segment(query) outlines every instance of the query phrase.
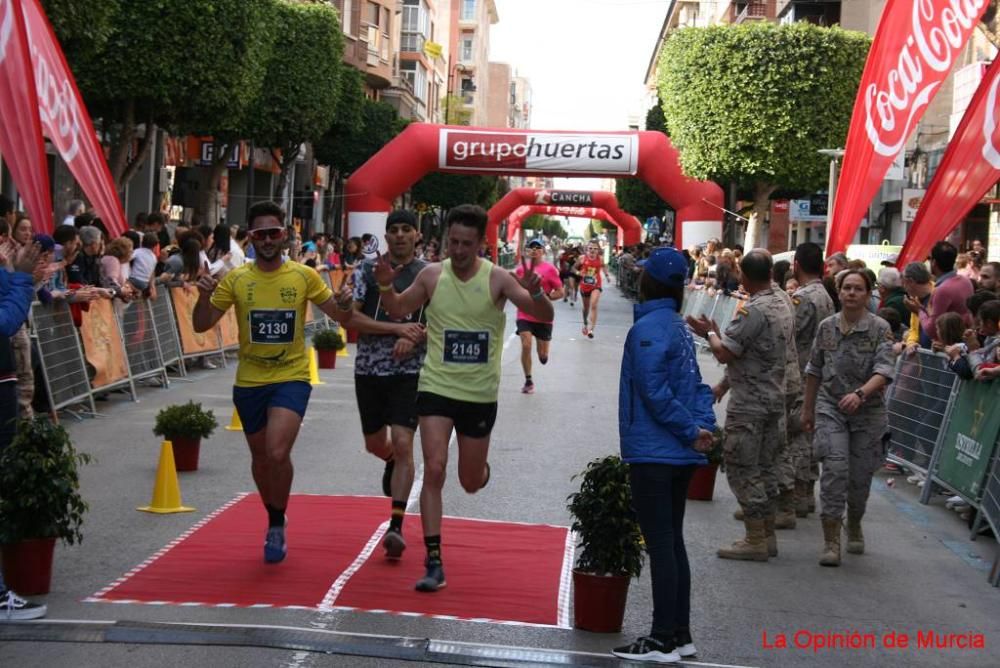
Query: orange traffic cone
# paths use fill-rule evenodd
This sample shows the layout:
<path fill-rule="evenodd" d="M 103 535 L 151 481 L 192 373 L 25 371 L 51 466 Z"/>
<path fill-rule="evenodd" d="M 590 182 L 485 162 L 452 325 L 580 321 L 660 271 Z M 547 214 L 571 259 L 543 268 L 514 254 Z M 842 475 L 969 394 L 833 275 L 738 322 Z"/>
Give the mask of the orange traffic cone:
<path fill-rule="evenodd" d="M 318 365 L 318 359 L 316 351 L 311 345 L 307 349 L 307 353 L 309 360 L 310 384 L 313 386 L 322 385 L 327 384 L 319 378 Z"/>
<path fill-rule="evenodd" d="M 225 430 L 230 431 L 235 431 L 242 432 L 243 428 L 239 414 L 235 407 L 234 408 L 232 414 L 231 420 L 230 424 L 225 427 Z"/>
<path fill-rule="evenodd" d="M 160 514 L 164 514 L 195 511 L 193 507 L 186 507 L 182 505 L 181 496 L 174 458 L 172 445 L 170 441 L 163 441 L 162 443 L 156 480 L 150 505 L 136 508 L 137 510 Z"/>
<path fill-rule="evenodd" d="M 337 323 L 337 328 L 345 344 L 348 340 L 348 336 L 346 330 Z M 348 357 L 349 355 L 346 345 L 345 347 L 337 351 L 337 357 Z"/>

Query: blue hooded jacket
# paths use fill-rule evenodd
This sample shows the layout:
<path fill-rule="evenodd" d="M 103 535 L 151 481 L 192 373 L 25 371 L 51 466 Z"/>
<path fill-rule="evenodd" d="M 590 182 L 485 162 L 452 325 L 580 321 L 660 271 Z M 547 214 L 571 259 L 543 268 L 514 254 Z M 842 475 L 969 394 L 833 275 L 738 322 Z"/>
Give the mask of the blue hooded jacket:
<path fill-rule="evenodd" d="M 619 401 L 619 430 L 621 455 L 624 462 L 681 465 L 706 464 L 707 458 L 693 448 L 700 427 L 712 431 L 717 423 L 713 409 L 714 398 L 710 387 L 702 382 L 691 334 L 677 310 L 676 300 L 665 298 L 634 305 L 635 322 L 628 334 L 621 366 Z"/>

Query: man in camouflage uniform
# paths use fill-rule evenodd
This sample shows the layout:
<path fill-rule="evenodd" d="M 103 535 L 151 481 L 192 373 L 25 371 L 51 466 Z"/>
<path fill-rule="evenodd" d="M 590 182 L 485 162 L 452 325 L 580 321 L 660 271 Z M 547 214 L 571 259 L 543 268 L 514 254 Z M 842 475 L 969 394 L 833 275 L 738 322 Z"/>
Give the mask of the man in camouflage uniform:
<path fill-rule="evenodd" d="M 704 317 L 687 321 L 694 331 L 708 340 L 710 349 L 718 361 L 725 364 L 732 393 L 727 409 L 724 453 L 729 483 L 744 512 L 745 538 L 717 551 L 720 558 L 767 561 L 769 556 L 767 533 L 773 526 L 779 493 L 776 460 L 786 438 L 785 424 L 786 366 L 793 317 L 787 305 L 771 285 L 772 257 L 764 249 L 754 249 L 741 260 L 742 286 L 751 296 L 724 332 L 720 333 L 718 325 Z"/>
<path fill-rule="evenodd" d="M 795 338 L 794 319 L 788 319 L 786 335 L 786 346 L 787 350 L 785 370 L 786 376 L 785 408 L 786 426 L 786 439 L 779 446 L 776 459 L 776 472 L 778 480 L 779 494 L 777 505 L 777 512 L 772 525 L 769 521 L 765 524 L 769 556 L 777 556 L 777 545 L 774 530 L 796 529 L 796 479 L 795 456 L 792 447 L 793 438 L 801 439 L 803 434 L 800 422 L 803 398 L 800 367 Z M 772 289 L 785 303 L 790 313 L 795 313 L 792 298 L 776 282 L 772 282 Z M 712 389 L 717 401 L 729 390 L 728 372 L 719 384 Z M 739 521 L 744 521 L 744 510 L 740 508 L 734 512 L 734 518 Z"/>
<path fill-rule="evenodd" d="M 805 367 L 808 362 L 816 332 L 820 323 L 835 312 L 834 304 L 822 282 L 824 266 L 821 246 L 808 242 L 797 246 L 793 264 L 793 271 L 799 287 L 792 296 L 795 319 L 795 341 L 799 367 L 804 379 Z M 796 503 L 796 515 L 803 518 L 815 510 L 814 484 L 818 477 L 818 467 L 813 458 L 812 435 L 801 429 L 800 421 L 797 417 L 789 426 L 789 446 L 792 456 L 795 473 Z M 796 414 L 801 414 L 801 398 L 796 404 Z"/>
<path fill-rule="evenodd" d="M 887 428 L 887 413 L 883 389 L 894 377 L 893 337 L 888 323 L 865 309 L 872 287 L 864 272 L 853 270 L 842 279 L 841 297 L 845 311 L 821 321 L 806 369 L 806 388 L 802 421 L 807 432 L 815 429 L 815 446 L 817 457 L 823 464 L 820 495 L 824 542 L 820 565 L 840 566 L 840 528 L 846 504 L 848 521 L 848 552 L 858 554 L 865 552 L 861 521 L 865 512 L 873 475 L 884 460 L 885 452 L 882 440 Z M 850 316 L 848 298 L 854 299 L 860 305 L 856 310 L 857 316 Z M 855 296 L 849 295 L 847 279 L 851 279 Z M 862 294 L 862 285 L 867 287 L 867 292 Z"/>

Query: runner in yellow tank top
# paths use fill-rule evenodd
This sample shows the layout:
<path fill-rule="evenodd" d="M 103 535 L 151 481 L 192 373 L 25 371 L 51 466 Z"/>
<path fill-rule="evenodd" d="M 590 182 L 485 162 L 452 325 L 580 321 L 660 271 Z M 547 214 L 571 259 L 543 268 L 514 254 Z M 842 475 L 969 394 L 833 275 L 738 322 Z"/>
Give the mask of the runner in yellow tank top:
<path fill-rule="evenodd" d="M 431 592 L 445 586 L 441 552 L 442 493 L 452 429 L 457 433 L 459 480 L 466 492 L 475 493 L 489 482 L 488 452 L 490 436 L 496 417 L 502 344 L 505 322 L 504 307 L 508 299 L 521 310 L 543 321 L 553 319 L 553 309 L 542 288 L 540 278 L 534 271 L 534 260 L 520 278 L 477 256 L 486 233 L 487 213 L 480 206 L 462 205 L 450 210 L 446 224 L 449 260 L 426 267 L 404 293 L 396 293 L 391 284 L 397 271 L 384 256 L 375 266 L 375 276 L 383 296 L 383 305 L 392 317 L 402 317 L 431 302 L 426 309 L 428 350 L 420 376 L 417 404 L 424 463 L 421 514 L 427 556 L 425 577 L 417 582 L 416 590 Z"/>
<path fill-rule="evenodd" d="M 309 365 L 304 343 L 305 314 L 310 301 L 332 318 L 344 324 L 351 321 L 353 310 L 349 293 L 335 297 L 314 269 L 282 258 L 281 249 L 287 237 L 283 210 L 275 202 L 259 202 L 248 211 L 248 229 L 256 254 L 255 262 L 230 272 L 220 283 L 205 272 L 198 279 L 199 298 L 193 313 L 194 331 L 203 332 L 212 328 L 232 305 L 236 309 L 239 331 L 239 363 L 233 395 L 251 453 L 253 477 L 268 515 L 264 553 L 266 563 L 281 562 L 286 556 L 285 516 L 293 475 L 290 455 L 310 396 Z"/>

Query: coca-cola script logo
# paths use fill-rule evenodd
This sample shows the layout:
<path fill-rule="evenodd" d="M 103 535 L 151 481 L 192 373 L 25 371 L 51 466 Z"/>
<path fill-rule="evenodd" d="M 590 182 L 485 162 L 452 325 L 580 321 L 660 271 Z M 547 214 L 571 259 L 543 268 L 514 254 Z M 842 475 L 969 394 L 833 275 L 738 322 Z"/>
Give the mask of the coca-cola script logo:
<path fill-rule="evenodd" d="M 994 135 L 997 125 L 996 115 L 997 109 L 997 95 L 1000 77 L 994 76 L 988 91 L 983 122 L 983 138 L 984 142 L 982 150 L 983 158 L 996 170 L 1000 170 L 1000 152 L 995 144 Z"/>
<path fill-rule="evenodd" d="M 13 31 L 13 23 L 15 16 L 11 0 L 0 0 L 0 63 L 6 59 L 8 45 Z"/>
<path fill-rule="evenodd" d="M 987 0 L 913 0 L 910 31 L 895 58 L 895 67 L 888 69 L 883 80 L 870 83 L 865 90 L 866 134 L 876 153 L 886 157 L 895 157 L 903 147 L 913 125 L 918 119 L 952 66 L 955 58 L 964 46 L 988 4 Z M 884 39 L 889 39 L 896 29 L 886 25 Z M 893 54 L 884 54 L 888 60 Z"/>
<path fill-rule="evenodd" d="M 72 162 L 80 152 L 80 135 L 81 129 L 80 112 L 76 95 L 72 85 L 61 69 L 52 68 L 49 61 L 32 40 L 30 46 L 31 57 L 35 73 L 35 79 L 41 123 L 47 137 L 53 141 L 64 161 L 68 163 Z"/>

